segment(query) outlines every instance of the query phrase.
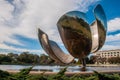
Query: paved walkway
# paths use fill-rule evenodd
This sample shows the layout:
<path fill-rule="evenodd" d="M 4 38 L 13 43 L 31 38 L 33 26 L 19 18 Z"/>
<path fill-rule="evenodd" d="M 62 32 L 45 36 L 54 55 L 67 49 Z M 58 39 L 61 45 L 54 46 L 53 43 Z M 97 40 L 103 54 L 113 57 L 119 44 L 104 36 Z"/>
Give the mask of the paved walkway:
<path fill-rule="evenodd" d="M 91 75 L 95 73 L 92 71 L 90 72 L 84 71 L 82 72 L 65 72 L 65 75 L 70 76 L 75 75 L 79 75 L 77 76 L 82 75 Z M 58 73 L 56 72 L 49 72 L 35 71 L 31 71 L 30 74 L 35 75 L 43 74 L 46 75 L 54 75 Z M 117 71 L 113 70 L 115 71 L 112 70 L 110 71 L 99 71 L 99 73 L 104 73 L 111 74 L 116 73 L 120 74 L 120 70 L 115 70 Z M 7 72 L 14 74 L 20 72 L 18 71 L 10 71 L 10 70 Z"/>

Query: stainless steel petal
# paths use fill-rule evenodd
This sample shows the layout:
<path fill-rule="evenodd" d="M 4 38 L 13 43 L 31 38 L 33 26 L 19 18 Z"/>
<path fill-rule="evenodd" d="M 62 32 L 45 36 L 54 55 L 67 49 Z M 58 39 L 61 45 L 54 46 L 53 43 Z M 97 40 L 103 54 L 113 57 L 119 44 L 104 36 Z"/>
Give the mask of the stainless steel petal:
<path fill-rule="evenodd" d="M 101 5 L 97 5 L 95 9 L 94 10 L 94 14 L 96 19 L 95 23 L 94 21 L 92 25 L 91 25 L 92 39 L 92 48 L 91 52 L 95 52 L 99 50 L 104 44 L 106 37 L 107 26 L 107 22 L 105 14 L 103 9 Z"/>
<path fill-rule="evenodd" d="M 69 54 L 65 54 L 60 48 L 57 44 L 56 42 L 52 41 L 50 41 L 50 44 L 52 49 L 54 53 L 60 61 L 67 64 L 73 61 L 74 59 L 74 57 Z"/>
<path fill-rule="evenodd" d="M 90 27 L 91 28 L 92 38 L 92 47 L 91 51 L 92 53 L 97 51 L 99 46 L 99 39 L 98 30 L 97 21 L 96 21 L 92 23 Z"/>
<path fill-rule="evenodd" d="M 56 43 L 53 41 L 48 39 L 48 38 L 47 34 L 42 31 L 43 30 L 38 29 L 38 36 L 40 43 L 42 47 L 51 58 L 60 63 L 64 63 L 67 64 L 71 63 L 74 59 L 74 57 L 70 55 L 64 53 L 57 44 L 58 43 Z"/>
<path fill-rule="evenodd" d="M 87 57 L 86 56 L 90 53 L 92 45 L 92 38 L 90 29 L 89 25 L 85 22 L 86 18 L 84 13 L 77 11 L 72 11 L 70 12 L 69 12 L 63 15 L 59 20 L 57 24 L 60 35 L 65 46 L 67 48 L 71 55 L 75 57 L 80 59 L 81 58 Z"/>

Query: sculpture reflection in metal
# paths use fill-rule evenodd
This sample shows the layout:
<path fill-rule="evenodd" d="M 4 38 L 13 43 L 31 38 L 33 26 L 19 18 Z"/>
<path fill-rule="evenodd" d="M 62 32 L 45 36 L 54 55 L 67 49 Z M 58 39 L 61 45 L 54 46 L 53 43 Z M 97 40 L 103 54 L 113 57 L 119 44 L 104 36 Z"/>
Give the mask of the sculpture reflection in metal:
<path fill-rule="evenodd" d="M 40 43 L 43 48 L 49 56 L 60 64 L 67 64 L 71 63 L 74 59 L 74 57 L 69 54 L 65 54 L 60 48 L 57 44 L 57 43 L 51 40 L 49 40 L 47 34 L 42 31 L 43 30 L 38 29 L 38 35 Z"/>
<path fill-rule="evenodd" d="M 58 29 L 63 42 L 66 48 L 69 52 L 72 55 L 68 55 L 70 56 L 70 61 L 65 60 L 64 64 L 65 63 L 68 63 L 72 61 L 74 59 L 73 57 L 80 59 L 82 61 L 83 67 L 80 69 L 83 71 L 87 70 L 86 69 L 85 57 L 89 55 L 91 53 L 93 53 L 99 50 L 103 45 L 105 41 L 107 28 L 107 22 L 105 14 L 103 8 L 102 9 L 101 5 L 97 5 L 95 9 L 94 10 L 95 19 L 97 19 L 90 25 L 85 21 L 87 20 L 86 17 L 85 13 L 77 11 L 72 11 L 65 14 L 60 18 L 57 24 Z M 43 35 L 41 36 L 41 32 L 42 34 L 44 33 L 40 30 L 39 31 L 39 38 L 40 42 L 42 45 L 44 49 L 54 60 L 62 62 L 64 62 L 61 60 L 66 58 L 62 55 L 66 55 L 60 50 L 56 51 L 57 49 L 61 49 L 60 48 L 54 46 L 54 48 L 52 47 L 55 43 L 56 46 L 58 45 L 54 42 L 50 43 L 52 42 L 48 40 L 47 36 L 45 37 L 45 39 Z M 69 58 L 68 56 L 67 58 Z M 57 55 L 58 54 L 60 55 Z"/>

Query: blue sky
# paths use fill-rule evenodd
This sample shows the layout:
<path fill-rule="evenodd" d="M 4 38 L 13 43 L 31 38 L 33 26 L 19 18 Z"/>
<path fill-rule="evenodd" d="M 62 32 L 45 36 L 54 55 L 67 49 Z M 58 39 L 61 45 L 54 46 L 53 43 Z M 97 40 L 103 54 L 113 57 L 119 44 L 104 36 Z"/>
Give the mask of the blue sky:
<path fill-rule="evenodd" d="M 94 21 L 93 10 L 97 4 L 101 4 L 106 14 L 108 27 L 107 36 L 105 44 L 101 50 L 107 50 L 116 49 L 120 49 L 120 11 L 119 7 L 120 3 L 120 0 L 33 0 L 35 1 L 29 0 L 1 0 L 0 3 L 0 53 L 4 53 L 5 54 L 10 52 L 19 53 L 23 52 L 24 51 L 28 51 L 32 53 L 36 53 L 38 54 L 45 53 L 43 49 L 41 47 L 38 41 L 37 34 L 37 28 L 40 28 L 49 35 L 49 38 L 57 42 L 60 47 L 66 52 L 66 51 L 60 38 L 59 35 L 56 24 L 59 18 L 64 14 L 69 11 L 75 11 L 75 10 L 83 12 L 87 14 L 89 24 L 90 24 Z"/>

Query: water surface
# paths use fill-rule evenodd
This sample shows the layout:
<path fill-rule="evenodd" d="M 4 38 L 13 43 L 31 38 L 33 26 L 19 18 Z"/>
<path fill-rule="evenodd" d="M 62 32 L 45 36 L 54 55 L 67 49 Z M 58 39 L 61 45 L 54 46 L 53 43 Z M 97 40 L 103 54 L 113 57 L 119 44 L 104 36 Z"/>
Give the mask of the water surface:
<path fill-rule="evenodd" d="M 33 70 L 38 71 L 48 71 L 57 72 L 66 67 L 66 66 L 50 66 L 36 65 L 38 66 L 34 66 L 33 69 Z M 120 70 L 120 66 L 90 66 L 92 67 L 87 67 L 88 70 L 86 71 L 95 71 L 93 70 L 98 71 L 105 71 L 116 70 Z M 0 65 L 0 69 L 3 70 L 18 70 L 26 68 L 31 67 L 30 65 Z M 67 66 L 68 67 L 67 70 L 69 72 L 79 72 L 81 67 L 79 66 Z"/>

